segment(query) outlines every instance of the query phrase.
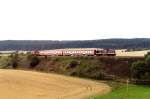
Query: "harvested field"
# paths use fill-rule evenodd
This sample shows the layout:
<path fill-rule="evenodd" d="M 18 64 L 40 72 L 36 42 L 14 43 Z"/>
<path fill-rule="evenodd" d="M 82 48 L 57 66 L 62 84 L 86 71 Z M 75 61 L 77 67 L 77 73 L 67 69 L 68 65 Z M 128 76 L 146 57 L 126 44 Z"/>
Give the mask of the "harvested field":
<path fill-rule="evenodd" d="M 116 56 L 122 56 L 135 57 L 145 57 L 143 56 L 147 54 L 147 52 L 150 52 L 150 50 L 136 51 L 126 52 L 123 50 L 116 50 Z"/>
<path fill-rule="evenodd" d="M 108 86 L 105 84 L 83 79 L 76 78 L 63 76 L 61 75 L 54 74 L 50 74 L 35 72 L 30 71 L 14 70 L 0 70 L 0 95 L 1 99 L 80 99 L 96 94 L 103 94 L 109 92 L 110 90 L 109 86 Z"/>

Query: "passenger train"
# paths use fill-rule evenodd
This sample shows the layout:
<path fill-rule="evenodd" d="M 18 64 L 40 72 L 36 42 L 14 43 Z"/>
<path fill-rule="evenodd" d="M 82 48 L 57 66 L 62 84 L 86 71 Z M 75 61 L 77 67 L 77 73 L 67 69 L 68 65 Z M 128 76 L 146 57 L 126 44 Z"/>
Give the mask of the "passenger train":
<path fill-rule="evenodd" d="M 33 51 L 32 54 L 40 56 L 116 56 L 116 54 L 115 50 L 111 49 L 106 49 L 92 48 L 81 48 L 83 49 L 80 48 L 78 49 L 60 49 L 46 50 Z"/>

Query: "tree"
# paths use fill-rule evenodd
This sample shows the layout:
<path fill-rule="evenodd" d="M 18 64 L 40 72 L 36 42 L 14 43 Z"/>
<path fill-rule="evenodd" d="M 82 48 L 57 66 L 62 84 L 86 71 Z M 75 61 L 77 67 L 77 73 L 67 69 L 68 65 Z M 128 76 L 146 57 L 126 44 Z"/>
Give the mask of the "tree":
<path fill-rule="evenodd" d="M 131 67 L 131 74 L 132 78 L 137 79 L 141 79 L 142 76 L 145 71 L 145 62 L 143 61 L 136 61 L 138 62 L 134 62 Z"/>
<path fill-rule="evenodd" d="M 138 61 L 133 63 L 131 68 L 132 78 L 138 80 L 144 80 L 149 81 L 150 79 L 150 55 L 146 55 L 145 60 L 146 61 Z"/>

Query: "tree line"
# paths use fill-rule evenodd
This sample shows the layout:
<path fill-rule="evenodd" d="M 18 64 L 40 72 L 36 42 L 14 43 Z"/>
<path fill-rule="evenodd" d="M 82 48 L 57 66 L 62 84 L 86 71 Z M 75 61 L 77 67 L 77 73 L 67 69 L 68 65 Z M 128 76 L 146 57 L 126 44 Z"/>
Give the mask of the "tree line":
<path fill-rule="evenodd" d="M 133 49 L 137 50 L 144 49 L 149 49 L 150 47 L 150 39 L 146 38 L 138 38 L 134 39 L 109 39 L 93 40 L 84 40 L 68 41 L 60 41 L 44 40 L 12 40 L 0 41 L 0 50 L 36 50 L 51 49 L 68 48 L 106 48 L 119 49 L 117 48 L 126 49 Z"/>

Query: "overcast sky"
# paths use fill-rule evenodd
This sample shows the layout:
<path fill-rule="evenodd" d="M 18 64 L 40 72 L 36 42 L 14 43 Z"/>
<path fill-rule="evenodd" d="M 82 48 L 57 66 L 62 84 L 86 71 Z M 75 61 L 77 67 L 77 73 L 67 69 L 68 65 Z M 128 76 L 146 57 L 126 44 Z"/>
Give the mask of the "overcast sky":
<path fill-rule="evenodd" d="M 85 40 L 92 39 L 115 38 L 146 38 L 150 37 L 150 0 L 0 0 L 0 40 L 7 40 L 24 39 L 39 40 L 37 39 L 44 40 Z"/>

